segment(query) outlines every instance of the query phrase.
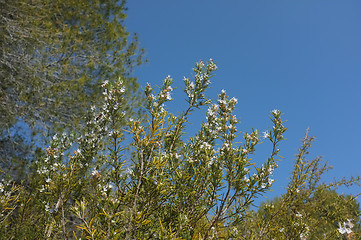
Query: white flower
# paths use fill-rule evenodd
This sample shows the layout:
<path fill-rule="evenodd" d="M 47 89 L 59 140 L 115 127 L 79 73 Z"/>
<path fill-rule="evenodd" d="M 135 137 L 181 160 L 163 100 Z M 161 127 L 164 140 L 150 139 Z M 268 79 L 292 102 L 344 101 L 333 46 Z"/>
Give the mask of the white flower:
<path fill-rule="evenodd" d="M 108 80 L 106 80 L 106 82 L 105 80 L 101 86 L 104 87 L 108 85 Z"/>
<path fill-rule="evenodd" d="M 58 140 L 57 134 L 56 133 L 53 137 L 53 139 L 54 141 Z"/>
<path fill-rule="evenodd" d="M 170 92 L 167 92 L 166 95 L 166 99 L 168 100 L 172 100 L 172 98 Z"/>
<path fill-rule="evenodd" d="M 114 131 L 112 130 L 108 132 L 108 136 L 111 137 L 114 135 Z"/>
<path fill-rule="evenodd" d="M 212 107 L 208 109 L 208 115 L 211 116 L 215 116 L 216 114 L 216 113 L 213 108 L 214 107 Z"/>
<path fill-rule="evenodd" d="M 351 228 L 347 228 L 347 224 L 346 223 L 342 224 L 344 225 L 343 228 L 339 222 L 339 228 L 336 230 L 340 231 L 338 232 L 342 234 L 348 233 L 347 234 L 353 233 L 352 232 Z"/>
<path fill-rule="evenodd" d="M 50 206 L 48 202 L 45 206 L 45 211 L 49 211 L 50 210 Z"/>
<path fill-rule="evenodd" d="M 211 158 L 208 164 L 209 166 L 210 164 L 210 166 L 214 164 L 214 158 Z"/>
<path fill-rule="evenodd" d="M 98 175 L 98 172 L 95 168 L 91 173 L 92 176 Z"/>
<path fill-rule="evenodd" d="M 246 133 L 244 136 L 245 140 L 248 141 L 246 140 L 251 140 L 252 138 L 250 134 Z"/>
<path fill-rule="evenodd" d="M 250 181 L 248 177 L 245 175 L 243 178 L 244 181 L 248 183 Z"/>
<path fill-rule="evenodd" d="M 133 171 L 131 168 L 128 168 L 126 171 L 127 176 L 128 175 L 132 175 Z"/>
<path fill-rule="evenodd" d="M 279 110 L 275 109 L 271 111 L 272 113 L 276 115 L 279 114 Z"/>
<path fill-rule="evenodd" d="M 217 68 L 216 64 L 213 62 L 213 59 L 208 60 L 210 61 L 209 66 L 208 64 L 209 69 L 214 70 L 218 69 Z"/>
<path fill-rule="evenodd" d="M 351 221 L 354 219 L 347 219 L 348 222 L 344 224 L 346 225 L 350 228 L 353 228 L 354 225 Z"/>
<path fill-rule="evenodd" d="M 268 131 L 269 130 L 263 132 L 263 138 L 265 139 L 269 137 L 270 136 Z"/>
<path fill-rule="evenodd" d="M 226 101 L 221 99 L 217 101 L 219 102 L 218 103 L 221 105 L 226 105 Z"/>
<path fill-rule="evenodd" d="M 212 147 L 209 143 L 205 142 L 203 142 L 200 147 L 201 149 L 205 148 L 206 149 L 210 149 Z"/>
<path fill-rule="evenodd" d="M 200 62 L 196 64 L 201 68 L 205 67 L 204 66 L 204 65 L 203 61 L 198 61 Z"/>
<path fill-rule="evenodd" d="M 189 88 L 192 89 L 195 87 L 194 81 L 193 83 L 192 81 L 189 85 Z"/>
<path fill-rule="evenodd" d="M 307 238 L 308 234 L 306 233 L 301 233 L 300 235 L 300 239 L 303 240 L 307 240 Z"/>
<path fill-rule="evenodd" d="M 296 217 L 301 218 L 302 218 L 302 213 L 301 215 L 298 211 L 296 214 Z"/>
<path fill-rule="evenodd" d="M 271 165 L 268 170 L 269 174 L 269 175 L 273 174 L 274 169 Z"/>

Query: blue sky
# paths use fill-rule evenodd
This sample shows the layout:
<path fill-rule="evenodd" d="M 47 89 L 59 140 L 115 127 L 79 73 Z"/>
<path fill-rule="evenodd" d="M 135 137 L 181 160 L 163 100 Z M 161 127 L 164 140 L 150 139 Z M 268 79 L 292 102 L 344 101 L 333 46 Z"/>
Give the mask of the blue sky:
<path fill-rule="evenodd" d="M 213 58 L 219 69 L 211 80 L 211 88 L 208 93 L 214 100 L 223 88 L 228 95 L 239 99 L 236 114 L 243 122 L 237 128 L 244 132 L 254 128 L 264 131 L 271 125 L 268 115 L 272 109 L 280 109 L 284 114 L 288 130 L 284 136 L 288 139 L 280 145 L 281 154 L 284 158 L 273 175 L 276 181 L 273 187 L 274 191 L 266 195 L 271 198 L 276 195 L 283 193 L 291 172 L 294 157 L 307 126 L 317 139 L 312 148 L 310 158 L 320 155 L 334 167 L 323 179 L 327 181 L 344 176 L 361 175 L 361 13 L 361 0 L 304 0 L 300 1 L 284 0 L 229 0 L 225 1 L 207 0 L 184 0 L 180 1 L 160 0 L 130 0 L 128 4 L 128 18 L 126 22 L 127 30 L 138 33 L 141 45 L 145 50 L 149 62 L 136 69 L 134 73 L 143 87 L 147 81 L 158 86 L 167 75 L 171 75 L 175 81 L 174 87 L 179 87 L 172 96 L 177 100 L 169 106 L 173 112 L 179 112 L 186 106 L 185 97 L 181 90 L 184 76 L 191 76 L 195 61 Z M 253 160 L 259 163 L 263 161 L 271 147 L 269 143 L 262 143 Z M 206 109 L 190 118 L 193 124 L 187 129 L 192 134 L 204 119 Z M 361 192 L 360 187 L 349 189 L 340 189 L 341 193 Z"/>

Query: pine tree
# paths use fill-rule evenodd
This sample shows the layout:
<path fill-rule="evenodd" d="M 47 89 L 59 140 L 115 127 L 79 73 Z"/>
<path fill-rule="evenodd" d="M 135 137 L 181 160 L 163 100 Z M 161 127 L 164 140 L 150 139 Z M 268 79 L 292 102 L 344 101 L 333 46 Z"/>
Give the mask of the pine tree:
<path fill-rule="evenodd" d="M 1 50 L 0 57 L 0 139 L 1 143 L 0 156 L 3 165 L 11 165 L 10 160 L 24 159 L 27 154 L 30 159 L 34 154 L 32 145 L 56 130 L 73 130 L 84 123 L 84 116 L 86 107 L 91 105 L 98 106 L 101 98 L 101 92 L 99 87 L 104 79 L 112 83 L 119 78 L 123 79 L 128 90 L 126 99 L 121 107 L 130 114 L 132 109 L 136 109 L 139 97 L 136 79 L 130 76 L 132 69 L 143 61 L 143 49 L 139 49 L 137 35 L 131 35 L 124 26 L 126 0 L 100 0 L 96 1 L 76 0 L 53 1 L 49 0 L 24 0 L 14 1 L 0 0 L 0 46 Z M 24 125 L 30 127 L 31 134 L 26 136 L 16 128 Z"/>

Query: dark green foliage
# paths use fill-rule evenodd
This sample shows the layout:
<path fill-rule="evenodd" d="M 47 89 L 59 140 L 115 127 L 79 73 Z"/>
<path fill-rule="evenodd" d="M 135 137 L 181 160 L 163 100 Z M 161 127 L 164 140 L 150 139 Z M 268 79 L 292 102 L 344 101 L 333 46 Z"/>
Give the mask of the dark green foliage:
<path fill-rule="evenodd" d="M 16 1 L 0 0 L 0 139 L 5 144 L 0 146 L 0 159 L 4 168 L 9 161 L 16 161 L 17 155 L 27 155 L 32 159 L 35 149 L 34 142 L 42 142 L 48 135 L 58 131 L 75 131 L 79 125 L 84 124 L 84 115 L 89 107 L 93 105 L 98 106 L 102 98 L 100 88 L 101 81 L 113 82 L 119 78 L 123 79 L 127 88 L 127 95 L 121 107 L 129 114 L 133 114 L 139 103 L 138 85 L 135 78 L 130 76 L 132 69 L 143 61 L 143 50 L 138 48 L 137 36 L 129 33 L 124 26 L 125 12 L 125 0 L 100 0 L 96 1 L 80 0 L 65 0 L 61 1 L 43 0 L 22 0 Z M 29 126 L 35 139 L 27 137 L 16 131 L 15 124 L 19 124 L 19 119 L 23 122 L 20 126 Z M 16 162 L 13 167 L 22 163 Z"/>

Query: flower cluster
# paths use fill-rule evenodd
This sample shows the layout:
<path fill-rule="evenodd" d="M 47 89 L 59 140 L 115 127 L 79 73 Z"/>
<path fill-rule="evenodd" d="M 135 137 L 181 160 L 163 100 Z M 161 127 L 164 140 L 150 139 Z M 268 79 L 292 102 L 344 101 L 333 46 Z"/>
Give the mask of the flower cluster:
<path fill-rule="evenodd" d="M 262 171 L 260 171 L 259 176 L 261 177 L 262 181 L 260 181 L 261 187 L 263 189 L 271 187 L 274 181 L 275 180 L 271 178 L 272 173 L 273 175 L 274 167 L 278 167 L 277 166 L 276 164 L 270 164 L 267 169 L 265 166 L 262 166 Z"/>
<path fill-rule="evenodd" d="M 205 64 L 201 61 L 200 61 L 196 63 L 196 67 L 193 69 L 195 73 L 194 77 L 195 81 L 194 82 L 192 81 L 188 78 L 184 77 L 184 82 L 186 86 L 185 91 L 188 97 L 188 101 L 191 105 L 200 106 L 210 103 L 210 102 L 206 97 L 205 99 L 204 91 L 209 87 L 210 81 L 210 77 L 212 77 L 212 72 L 218 69 L 216 65 L 211 58 L 208 63 L 206 67 Z"/>
<path fill-rule="evenodd" d="M 154 88 L 152 88 L 150 83 L 147 83 L 146 87 L 144 91 L 147 98 L 147 109 L 151 111 L 153 113 L 152 114 L 160 112 L 160 113 L 165 114 L 166 114 L 166 110 L 164 108 L 164 103 L 165 103 L 172 100 L 171 93 L 174 90 L 171 86 L 172 82 L 173 84 L 173 79 L 168 75 L 163 81 L 163 83 L 160 91 L 158 95 L 156 97 L 153 93 Z"/>
<path fill-rule="evenodd" d="M 353 222 L 352 224 L 352 219 L 347 219 L 347 222 L 343 222 L 343 227 L 340 222 L 339 224 L 338 222 L 339 228 L 337 229 L 340 234 L 350 234 L 352 233 L 352 229 L 354 226 Z"/>

